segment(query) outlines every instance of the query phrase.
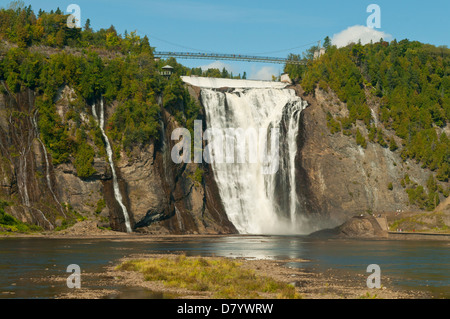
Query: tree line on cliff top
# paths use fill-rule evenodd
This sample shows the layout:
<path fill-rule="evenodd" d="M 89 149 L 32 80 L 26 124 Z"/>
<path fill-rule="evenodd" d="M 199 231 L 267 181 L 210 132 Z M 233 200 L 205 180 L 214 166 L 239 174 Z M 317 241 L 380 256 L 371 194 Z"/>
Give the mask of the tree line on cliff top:
<path fill-rule="evenodd" d="M 387 42 L 381 39 L 380 42 L 367 44 L 353 43 L 341 48 L 329 45 L 324 56 L 316 59 L 310 59 L 307 67 L 286 66 L 286 71 L 291 72 L 307 93 L 312 94 L 317 87 L 326 90 L 331 89 L 347 106 L 349 113 L 348 117 L 329 117 L 329 124 L 333 133 L 351 131 L 357 120 L 361 121 L 367 128 L 367 138 L 395 151 L 398 147 L 393 139 L 389 140 L 384 136 L 381 127 L 377 127 L 368 104 L 369 99 L 376 100 L 379 107 L 377 117 L 386 129 L 391 129 L 402 142 L 401 155 L 403 159 L 413 159 L 435 172 L 438 180 L 447 182 L 450 175 L 450 141 L 444 130 L 450 119 L 450 49 L 407 40 Z M 361 134 L 357 130 L 355 134 L 359 145 L 364 145 Z"/>
<path fill-rule="evenodd" d="M 93 162 L 94 156 L 105 156 L 105 150 L 101 132 L 91 113 L 91 105 L 103 98 L 105 104 L 115 104 L 114 112 L 106 124 L 106 132 L 113 141 L 115 155 L 120 157 L 120 150 L 130 151 L 134 147 L 144 147 L 150 143 L 157 143 L 160 137 L 160 108 L 157 97 L 163 96 L 163 106 L 185 127 L 193 127 L 193 121 L 198 117 L 199 107 L 191 98 L 179 77 L 189 73 L 190 69 L 179 64 L 172 58 L 165 61 L 156 61 L 146 36 L 142 38 L 134 32 L 119 35 L 113 27 L 96 31 L 91 30 L 88 19 L 84 29 L 69 29 L 66 24 L 68 15 L 64 15 L 60 10 L 48 12 L 40 10 L 37 16 L 31 8 L 16 3 L 7 9 L 0 9 L 0 93 L 13 95 L 28 89 L 36 92 L 35 107 L 38 112 L 38 125 L 41 138 L 52 156 L 53 164 L 72 162 L 76 168 L 79 177 L 88 178 L 94 174 Z M 74 90 L 74 99 L 70 101 L 64 119 L 57 113 L 55 102 L 64 87 Z M 173 65 L 175 71 L 173 76 L 168 79 L 160 75 L 158 71 L 165 64 Z M 90 120 L 82 119 L 82 114 L 89 114 Z"/>
<path fill-rule="evenodd" d="M 286 65 L 285 69 L 296 82 L 300 83 L 307 94 L 313 94 L 317 88 L 327 91 L 332 90 L 348 109 L 348 116 L 336 116 L 328 112 L 327 116 L 328 126 L 332 134 L 341 133 L 355 137 L 357 144 L 366 149 L 368 141 L 376 143 L 394 152 L 398 150 L 403 160 L 414 160 L 434 172 L 436 179 L 442 182 L 448 182 L 450 175 L 450 140 L 445 131 L 450 119 L 450 50 L 445 46 L 440 47 L 407 40 L 387 42 L 382 39 L 378 42 L 364 45 L 360 43 L 352 43 L 345 47 L 339 48 L 331 45 L 328 37 L 325 54 L 318 58 L 313 58 L 312 50 L 302 57 L 298 55 L 289 55 L 290 59 L 306 58 L 308 62 L 307 66 Z M 412 204 L 417 204 L 420 208 L 434 209 L 439 202 L 436 187 L 427 187 L 427 193 L 421 185 L 412 185 L 406 190 Z M 374 110 L 378 121 L 374 120 L 369 101 L 380 106 Z M 364 134 L 356 125 L 358 120 L 366 129 Z M 439 186 L 439 190 L 444 196 L 448 196 L 448 191 Z M 401 141 L 401 148 L 397 144 L 396 139 Z"/>

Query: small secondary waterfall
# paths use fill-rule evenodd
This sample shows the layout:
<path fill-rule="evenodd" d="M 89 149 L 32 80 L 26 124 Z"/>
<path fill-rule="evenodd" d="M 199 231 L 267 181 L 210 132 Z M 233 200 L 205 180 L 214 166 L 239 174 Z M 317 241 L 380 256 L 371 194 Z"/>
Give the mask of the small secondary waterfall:
<path fill-rule="evenodd" d="M 114 195 L 122 210 L 124 217 L 125 221 L 126 231 L 130 233 L 132 230 L 130 225 L 130 221 L 128 212 L 126 207 L 123 203 L 123 199 L 120 191 L 116 173 L 113 160 L 113 154 L 111 146 L 108 138 L 104 130 L 104 110 L 103 99 L 101 99 L 100 104 L 100 117 L 98 117 L 96 112 L 95 103 L 92 106 L 92 112 L 95 119 L 99 125 L 106 144 L 106 150 L 112 173 L 113 177 L 113 183 Z"/>
<path fill-rule="evenodd" d="M 46 222 L 50 225 L 50 229 L 54 229 L 54 227 L 52 223 L 47 219 L 41 210 L 35 208 L 41 215 L 45 222 Z"/>
<path fill-rule="evenodd" d="M 258 130 L 275 128 L 279 130 L 278 170 L 272 174 L 262 174 L 264 162 L 253 163 L 249 161 L 242 163 L 221 163 L 212 161 L 213 172 L 226 213 L 230 220 L 240 233 L 259 234 L 299 234 L 308 233 L 306 218 L 302 213 L 301 206 L 297 197 L 295 161 L 297 150 L 297 142 L 300 114 L 307 105 L 292 89 L 286 89 L 279 82 L 241 81 L 229 82 L 225 83 L 235 89 L 215 90 L 221 87 L 225 87 L 218 78 L 210 82 L 206 79 L 184 77 L 184 81 L 201 87 L 201 99 L 205 109 L 207 128 L 220 129 L 237 128 Z M 247 147 L 247 156 L 255 151 Z M 270 146 L 270 134 L 267 134 L 267 142 Z"/>
<path fill-rule="evenodd" d="M 19 167 L 18 180 L 18 184 L 22 187 L 19 187 L 19 191 L 22 195 L 23 202 L 25 206 L 30 206 L 30 202 L 28 193 L 27 182 L 27 160 L 26 155 L 27 157 L 27 152 L 23 149 L 20 153 L 21 158 Z"/>
<path fill-rule="evenodd" d="M 59 206 L 61 212 L 65 218 L 67 218 L 62 207 L 62 206 L 57 198 L 55 193 L 54 193 L 51 181 L 50 174 L 50 167 L 48 158 L 48 154 L 45 146 L 42 140 L 40 139 L 39 135 L 39 131 L 36 119 L 37 111 L 34 116 L 33 118 L 32 116 L 32 123 L 35 129 L 36 133 L 36 137 L 37 139 L 40 143 L 44 153 L 44 156 L 46 164 L 46 178 L 48 187 L 54 199 Z"/>
<path fill-rule="evenodd" d="M 9 121 L 10 125 L 12 134 L 14 136 L 17 143 L 17 148 L 20 156 L 18 158 L 17 180 L 18 190 L 22 198 L 22 201 L 25 206 L 30 206 L 30 200 L 28 192 L 27 179 L 27 156 L 29 155 L 32 145 L 33 138 L 33 134 L 24 134 L 24 137 L 20 132 L 21 124 L 19 123 L 16 124 L 13 119 L 12 115 L 9 115 Z"/>

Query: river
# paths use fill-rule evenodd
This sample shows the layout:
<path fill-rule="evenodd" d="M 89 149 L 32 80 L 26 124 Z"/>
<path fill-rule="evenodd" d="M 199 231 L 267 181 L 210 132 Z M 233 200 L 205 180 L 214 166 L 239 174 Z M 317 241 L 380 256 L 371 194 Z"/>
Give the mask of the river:
<path fill-rule="evenodd" d="M 78 264 L 82 271 L 82 283 L 84 288 L 89 287 L 89 281 L 83 281 L 83 273 L 97 272 L 114 263 L 120 258 L 134 254 L 147 253 L 170 253 L 183 251 L 188 255 L 280 259 L 296 258 L 311 260 L 304 263 L 290 263 L 286 266 L 308 268 L 313 270 L 340 269 L 357 272 L 368 276 L 366 269 L 369 264 L 378 264 L 381 269 L 381 281 L 383 285 L 383 275 L 390 276 L 392 285 L 413 290 L 423 290 L 431 292 L 434 297 L 443 298 L 450 298 L 450 256 L 449 251 L 450 245 L 449 241 L 409 241 L 365 240 L 325 240 L 313 239 L 301 236 L 225 236 L 221 237 L 176 237 L 156 241 L 150 238 L 126 239 L 61 239 L 39 238 L 0 238 L 0 298 L 53 298 L 57 295 L 68 291 L 65 279 L 70 275 L 66 271 L 68 264 Z M 42 280 L 51 277 L 61 277 L 59 282 Z"/>

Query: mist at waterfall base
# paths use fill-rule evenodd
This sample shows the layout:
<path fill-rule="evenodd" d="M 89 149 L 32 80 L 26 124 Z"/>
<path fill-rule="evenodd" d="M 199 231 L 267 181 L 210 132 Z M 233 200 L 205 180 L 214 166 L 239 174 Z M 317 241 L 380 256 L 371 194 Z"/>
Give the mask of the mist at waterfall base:
<path fill-rule="evenodd" d="M 206 113 L 206 127 L 218 130 L 236 129 L 261 131 L 261 129 L 269 132 L 276 127 L 279 133 L 279 148 L 277 153 L 277 170 L 272 174 L 264 174 L 265 165 L 264 161 L 236 163 L 225 163 L 218 161 L 211 161 L 212 170 L 226 214 L 240 234 L 308 234 L 315 230 L 312 222 L 305 214 L 297 195 L 295 160 L 297 152 L 297 138 L 299 126 L 300 114 L 307 105 L 292 89 L 286 89 L 286 84 L 278 82 L 220 79 L 196 77 L 181 77 L 184 82 L 201 88 L 200 98 Z M 266 140 L 271 138 L 269 133 Z M 247 142 L 247 156 L 249 151 Z"/>

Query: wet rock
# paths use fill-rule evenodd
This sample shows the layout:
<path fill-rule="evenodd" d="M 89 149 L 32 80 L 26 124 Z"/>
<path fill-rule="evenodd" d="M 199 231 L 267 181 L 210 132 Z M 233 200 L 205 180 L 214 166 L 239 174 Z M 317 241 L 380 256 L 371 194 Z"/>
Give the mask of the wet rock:
<path fill-rule="evenodd" d="M 315 232 L 309 235 L 310 237 L 321 238 L 386 238 L 388 235 L 386 231 L 383 231 L 381 227 L 373 216 L 354 216 L 340 226 L 330 229 L 326 229 Z"/>

